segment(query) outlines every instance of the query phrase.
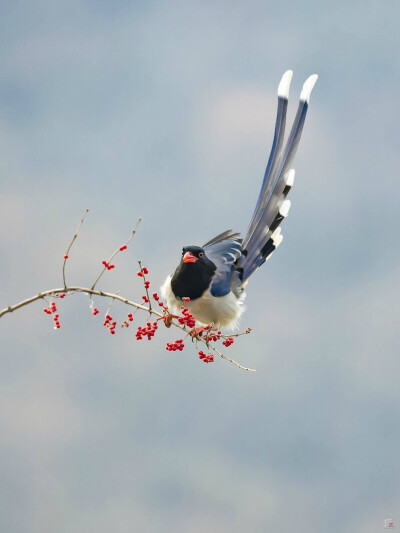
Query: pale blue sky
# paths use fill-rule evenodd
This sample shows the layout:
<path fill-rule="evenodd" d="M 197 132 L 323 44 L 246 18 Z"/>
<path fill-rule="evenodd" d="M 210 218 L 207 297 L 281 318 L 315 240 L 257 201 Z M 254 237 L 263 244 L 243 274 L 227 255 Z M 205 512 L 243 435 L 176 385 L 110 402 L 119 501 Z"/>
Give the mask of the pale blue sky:
<path fill-rule="evenodd" d="M 181 245 L 200 244 L 229 227 L 244 232 L 256 200 L 270 148 L 275 117 L 276 89 L 284 70 L 294 69 L 289 116 L 293 118 L 302 84 L 309 74 L 319 73 L 297 158 L 291 213 L 283 225 L 284 242 L 272 259 L 250 281 L 242 327 L 253 327 L 253 334 L 230 347 L 230 356 L 258 370 L 251 376 L 222 361 L 204 366 L 190 349 L 178 354 L 163 350 L 173 333 L 163 330 L 152 343 L 135 343 L 132 329 L 111 337 L 90 313 L 84 295 L 64 300 L 60 306 L 62 328 L 55 332 L 40 303 L 1 319 L 0 404 L 0 501 L 3 529 L 9 533 L 132 532 L 221 532 L 310 531 L 368 533 L 379 531 L 388 516 L 400 525 L 399 404 L 399 196 L 399 7 L 397 2 L 136 2 L 32 1 L 0 2 L 0 229 L 1 263 L 0 308 L 60 283 L 62 255 L 86 206 L 91 209 L 70 259 L 70 280 L 89 285 L 97 275 L 99 263 L 125 239 L 139 216 L 145 218 L 134 242 L 103 281 L 102 287 L 138 299 L 141 294 L 136 262 L 139 257 L 150 267 L 153 285 L 158 287 L 178 263 Z M 112 311 L 121 318 L 126 310 L 115 304 Z M 95 301 L 103 313 L 106 302 Z"/>

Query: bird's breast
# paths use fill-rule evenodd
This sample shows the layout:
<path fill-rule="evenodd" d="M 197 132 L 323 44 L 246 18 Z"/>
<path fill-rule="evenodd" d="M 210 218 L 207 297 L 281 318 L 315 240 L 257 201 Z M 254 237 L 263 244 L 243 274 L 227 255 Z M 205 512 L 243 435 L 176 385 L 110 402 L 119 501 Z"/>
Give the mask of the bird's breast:
<path fill-rule="evenodd" d="M 205 325 L 212 323 L 218 328 L 223 327 L 234 329 L 237 325 L 238 320 L 244 309 L 243 302 L 244 298 L 244 294 L 239 298 L 232 292 L 224 296 L 216 297 L 211 294 L 208 287 L 201 296 L 188 302 L 184 302 L 176 296 L 172 288 L 172 279 L 169 275 L 161 289 L 161 293 L 170 308 L 176 312 L 180 312 L 180 308 L 183 304 L 193 314 L 197 321 Z"/>

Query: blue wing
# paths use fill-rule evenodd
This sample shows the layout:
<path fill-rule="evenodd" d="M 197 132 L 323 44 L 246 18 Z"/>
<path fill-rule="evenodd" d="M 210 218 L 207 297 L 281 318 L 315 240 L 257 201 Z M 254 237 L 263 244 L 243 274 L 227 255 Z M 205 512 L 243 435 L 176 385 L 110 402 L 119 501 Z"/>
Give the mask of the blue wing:
<path fill-rule="evenodd" d="M 227 294 L 231 291 L 230 283 L 233 266 L 240 257 L 242 248 L 239 234 L 233 234 L 231 229 L 214 238 L 203 246 L 206 255 L 217 267 L 210 289 L 212 296 L 223 296 Z"/>

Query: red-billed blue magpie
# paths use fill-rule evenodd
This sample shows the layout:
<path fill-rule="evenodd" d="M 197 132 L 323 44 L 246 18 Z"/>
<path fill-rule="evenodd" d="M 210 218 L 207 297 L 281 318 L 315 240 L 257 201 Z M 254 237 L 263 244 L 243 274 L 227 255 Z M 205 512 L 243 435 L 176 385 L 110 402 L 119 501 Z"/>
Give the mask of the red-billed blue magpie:
<path fill-rule="evenodd" d="M 292 166 L 304 125 L 311 92 L 317 80 L 317 75 L 310 76 L 303 85 L 298 109 L 285 149 L 283 145 L 289 90 L 293 73 L 290 69 L 283 76 L 278 88 L 278 106 L 273 143 L 257 203 L 245 237 L 241 239 L 239 233 L 235 233 L 231 230 L 225 231 L 202 246 L 187 246 L 182 249 L 181 261 L 173 275 L 168 277 L 160 290 L 170 309 L 178 311 L 182 305 L 186 306 L 199 323 L 206 324 L 213 324 L 218 328 L 223 327 L 234 328 L 243 310 L 244 288 L 250 276 L 267 260 L 282 241 L 280 223 L 289 213 L 290 201 L 286 197 L 294 182 L 295 171 Z"/>

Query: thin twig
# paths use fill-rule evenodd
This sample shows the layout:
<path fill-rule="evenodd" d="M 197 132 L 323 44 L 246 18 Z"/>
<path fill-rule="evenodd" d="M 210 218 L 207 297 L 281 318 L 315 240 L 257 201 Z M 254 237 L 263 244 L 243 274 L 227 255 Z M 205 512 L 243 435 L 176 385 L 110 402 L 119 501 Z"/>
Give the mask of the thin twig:
<path fill-rule="evenodd" d="M 230 337 L 234 337 L 236 338 L 245 335 L 250 334 L 252 330 L 251 328 L 247 328 L 245 331 L 233 334 L 227 335 L 229 334 L 223 334 L 221 333 L 220 337 L 226 339 L 227 339 Z"/>
<path fill-rule="evenodd" d="M 109 315 L 110 313 L 111 308 L 113 303 L 115 299 L 116 298 L 112 297 L 107 309 L 105 316 Z M 118 295 L 120 291 L 117 291 L 115 294 L 116 297 Z"/>
<path fill-rule="evenodd" d="M 248 368 L 241 365 L 239 363 L 225 355 L 212 345 L 209 345 L 209 349 L 210 348 L 222 358 L 232 363 L 241 369 L 244 370 L 255 373 L 257 371 L 254 369 Z"/>
<path fill-rule="evenodd" d="M 110 257 L 106 263 L 109 264 L 116 254 L 122 250 L 119 249 L 123 246 L 127 246 L 135 234 L 139 225 L 142 220 L 142 217 L 140 217 L 135 227 L 132 231 L 130 236 L 126 242 L 122 246 L 118 247 Z M 91 288 L 93 290 L 104 273 L 106 271 L 107 267 L 105 265 L 103 269 L 93 284 Z"/>
<path fill-rule="evenodd" d="M 66 262 L 69 256 L 69 252 L 78 235 L 81 226 L 83 222 L 89 211 L 89 209 L 86 209 L 85 213 L 79 223 L 77 229 L 69 246 L 65 254 L 64 253 L 63 273 L 63 277 L 64 289 L 65 291 L 66 285 L 66 279 L 65 272 Z"/>

